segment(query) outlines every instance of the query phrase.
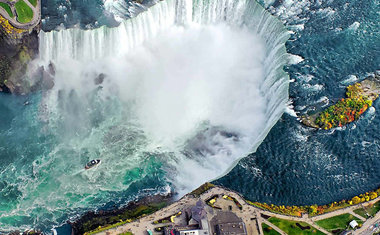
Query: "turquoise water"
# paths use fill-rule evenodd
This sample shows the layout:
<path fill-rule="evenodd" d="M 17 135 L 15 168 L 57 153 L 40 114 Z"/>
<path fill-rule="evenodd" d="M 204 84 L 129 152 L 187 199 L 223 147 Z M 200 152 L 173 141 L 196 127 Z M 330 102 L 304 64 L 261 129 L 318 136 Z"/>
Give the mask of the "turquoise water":
<path fill-rule="evenodd" d="M 94 205 L 111 206 L 110 202 L 119 204 L 153 192 L 165 191 L 164 173 L 161 169 L 161 164 L 154 153 L 142 153 L 146 160 L 135 165 L 134 160 L 119 162 L 119 167 L 124 169 L 117 173 L 115 171 L 85 172 L 82 167 L 92 158 L 102 157 L 103 164 L 107 164 L 108 159 L 107 153 L 112 152 L 112 159 L 122 158 L 126 152 L 133 152 L 139 143 L 131 141 L 137 133 L 129 132 L 128 136 L 119 136 L 124 124 L 116 120 L 112 120 L 112 124 L 117 125 L 118 129 L 110 127 L 106 135 L 94 140 L 93 146 L 85 141 L 91 141 L 88 126 L 82 124 L 75 127 L 76 131 L 72 132 L 72 128 L 66 126 L 71 116 L 66 116 L 50 125 L 40 116 L 45 114 L 41 103 L 42 95 L 33 95 L 29 97 L 19 97 L 1 94 L 2 112 L 0 116 L 1 120 L 0 154 L 1 158 L 0 203 L 1 216 L 0 221 L 3 228 L 20 229 L 27 228 L 32 225 L 45 229 L 50 227 L 53 221 L 65 221 L 69 215 L 74 215 L 85 211 Z M 106 108 L 101 110 L 93 107 L 90 122 L 89 126 L 95 126 L 105 121 L 102 115 L 111 111 Z M 78 111 L 79 107 L 67 106 L 63 104 L 61 109 L 68 109 L 71 115 Z M 29 105 L 24 106 L 25 99 L 29 101 Z M 109 198 L 119 198 L 119 201 L 109 200 Z M 130 138 L 127 142 L 120 138 Z M 111 100 L 107 105 L 114 105 Z M 103 143 L 111 140 L 109 144 Z"/>
<path fill-rule="evenodd" d="M 257 143 L 251 139 L 247 145 L 243 136 L 257 136 L 243 130 L 253 128 L 254 132 L 266 131 L 256 128 L 258 116 L 248 120 L 240 117 L 252 117 L 238 109 L 237 116 L 229 116 L 231 112 L 223 113 L 228 119 L 218 121 L 228 127 L 212 126 L 208 122 L 190 126 L 196 131 L 179 135 L 182 126 L 175 125 L 174 121 L 163 124 L 164 129 L 155 129 L 155 124 L 150 117 L 170 112 L 171 108 L 182 109 L 165 104 L 182 97 L 180 92 L 176 93 L 178 97 L 161 99 L 163 94 L 155 94 L 154 89 L 146 85 L 147 93 L 162 103 L 144 102 L 144 107 L 158 105 L 159 109 L 150 109 L 150 113 L 139 111 L 129 97 L 133 90 L 124 91 L 126 101 L 121 99 L 114 87 L 106 82 L 101 89 L 89 84 L 97 73 L 106 71 L 114 77 L 134 75 L 122 69 L 120 74 L 106 69 L 111 64 L 88 61 L 84 64 L 66 60 L 57 66 L 57 74 L 63 78 L 55 86 L 60 88 L 48 94 L 40 93 L 25 97 L 0 94 L 0 230 L 25 229 L 33 226 L 47 231 L 88 210 L 120 206 L 135 198 L 160 192 L 167 192 L 171 187 L 185 194 L 187 181 L 196 184 L 215 178 L 223 172 L 214 168 L 227 169 L 234 157 L 238 158 Z M 289 95 L 293 103 L 275 125 L 276 117 L 264 119 L 264 123 L 275 124 L 255 153 L 247 156 L 228 174 L 216 182 L 240 192 L 249 199 L 282 204 L 302 204 L 325 203 L 349 197 L 378 187 L 380 183 L 379 137 L 379 115 L 380 101 L 374 103 L 375 109 L 368 112 L 357 122 L 342 129 L 318 132 L 302 126 L 294 116 L 294 111 L 301 115 L 315 107 L 317 109 L 343 96 L 345 86 L 364 77 L 379 68 L 379 44 L 378 1 L 275 1 L 271 4 L 262 3 L 294 32 L 286 44 L 287 51 L 305 59 L 298 64 L 286 66 L 286 70 L 294 81 L 290 84 Z M 127 1 L 117 1 L 121 6 L 107 6 L 100 1 L 91 1 L 90 8 L 87 1 L 53 1 L 43 1 L 43 28 L 48 31 L 62 23 L 70 27 L 80 22 L 82 28 L 118 24 L 105 9 L 120 15 L 130 15 L 132 10 L 143 7 L 129 8 L 131 4 Z M 199 102 L 209 102 L 210 107 L 228 107 L 228 102 L 237 99 L 239 104 L 250 105 L 257 97 L 247 99 L 230 89 L 210 101 L 211 91 L 221 89 L 217 82 L 206 83 L 208 95 L 200 96 Z M 54 46 L 60 38 L 70 37 L 97 45 L 97 40 L 85 41 L 94 35 L 72 30 L 65 35 L 57 33 L 45 34 L 49 51 L 45 50 L 49 58 L 54 59 Z M 173 54 L 170 46 L 155 39 L 156 45 L 162 62 Z M 83 171 L 84 164 L 94 158 L 102 158 L 102 163 L 96 171 Z M 146 60 L 145 51 L 141 51 L 142 58 L 136 55 L 129 60 L 134 65 L 147 63 L 151 66 L 160 66 Z M 153 137 L 162 137 L 159 133 L 165 133 L 165 137 L 174 134 L 181 137 L 167 145 Z M 192 61 L 199 61 L 196 47 L 210 48 L 208 44 L 195 44 L 191 41 L 186 41 L 195 55 Z M 223 160 L 210 158 L 215 164 L 200 164 L 206 157 L 220 152 Z M 147 128 L 137 121 L 136 114 L 143 115 Z M 283 94 L 268 92 L 268 96 L 277 97 L 282 101 Z M 130 70 L 142 76 L 147 69 L 143 67 L 139 70 Z M 271 101 L 274 110 L 277 105 L 282 112 L 281 102 Z M 283 32 L 280 26 L 268 40 L 277 38 L 275 32 Z M 184 40 L 166 40 L 180 46 Z M 120 35 L 118 31 L 107 35 L 107 39 Z M 189 99 L 189 103 L 199 106 L 198 100 Z M 234 88 L 228 77 L 222 81 Z M 99 48 L 92 47 L 91 55 L 95 55 Z M 281 64 L 282 60 L 272 56 L 272 60 Z M 225 33 L 224 28 L 211 32 Z M 179 82 L 167 79 L 164 84 Z M 268 82 L 263 86 L 271 88 L 272 83 Z M 163 35 L 163 41 L 172 34 Z M 27 99 L 31 105 L 22 105 Z M 236 127 L 235 123 L 248 124 Z M 196 176 L 190 175 L 191 171 L 197 172 Z M 182 31 L 173 31 L 180 36 Z M 255 84 L 249 80 L 246 84 Z M 120 60 L 112 63 L 121 64 Z M 208 58 L 201 63 L 207 63 Z"/>

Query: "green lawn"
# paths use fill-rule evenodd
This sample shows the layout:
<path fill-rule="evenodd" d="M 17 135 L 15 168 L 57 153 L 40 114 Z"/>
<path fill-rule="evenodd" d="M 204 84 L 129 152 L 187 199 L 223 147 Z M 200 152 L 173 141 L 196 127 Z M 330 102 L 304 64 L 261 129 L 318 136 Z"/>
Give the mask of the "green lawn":
<path fill-rule="evenodd" d="M 31 8 L 23 1 L 25 0 L 20 0 L 15 4 L 15 8 L 18 16 L 17 19 L 20 23 L 26 23 L 31 21 L 33 17 L 33 12 Z"/>
<path fill-rule="evenodd" d="M 317 224 L 322 227 L 329 231 L 337 230 L 339 229 L 343 230 L 347 228 L 348 228 L 349 224 L 352 220 L 355 220 L 359 223 L 357 224 L 361 224 L 364 222 L 359 219 L 348 213 L 344 214 L 321 220 L 315 222 Z"/>
<path fill-rule="evenodd" d="M 367 214 L 366 216 L 366 212 L 363 208 L 359 208 L 359 209 L 354 210 L 354 214 L 355 213 L 365 218 L 368 218 Z"/>
<path fill-rule="evenodd" d="M 361 208 L 355 210 L 353 211 L 359 215 L 363 216 L 364 218 L 368 218 L 368 216 L 366 214 L 367 211 L 369 215 L 374 216 L 379 210 L 380 212 L 380 201 L 378 201 L 378 202 L 374 204 L 371 206 L 365 207 L 365 209 Z"/>
<path fill-rule="evenodd" d="M 316 229 L 310 225 L 304 222 L 295 221 L 280 219 L 275 217 L 272 217 L 267 220 L 272 223 L 289 235 L 320 235 L 324 234 L 324 233 Z M 302 227 L 303 229 L 300 228 Z"/>
<path fill-rule="evenodd" d="M 380 201 L 379 201 L 376 203 L 371 207 L 367 209 L 368 208 L 366 208 L 368 212 L 371 216 L 375 215 L 376 213 L 380 211 Z"/>
<path fill-rule="evenodd" d="M 7 12 L 12 19 L 14 16 L 9 5 L 5 3 L 1 2 L 0 3 L 0 7 L 4 8 Z"/>
<path fill-rule="evenodd" d="M 35 8 L 37 5 L 37 0 L 28 0 Z"/>
<path fill-rule="evenodd" d="M 271 227 L 268 225 L 264 223 L 262 223 L 262 227 L 264 234 L 265 235 L 280 235 L 280 233 L 279 233 Z"/>

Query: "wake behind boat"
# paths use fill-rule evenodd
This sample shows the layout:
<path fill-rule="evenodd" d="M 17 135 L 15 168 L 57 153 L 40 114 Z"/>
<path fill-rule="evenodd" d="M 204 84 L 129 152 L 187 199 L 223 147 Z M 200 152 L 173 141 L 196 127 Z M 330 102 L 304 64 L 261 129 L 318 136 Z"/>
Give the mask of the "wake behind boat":
<path fill-rule="evenodd" d="M 97 160 L 92 160 L 85 165 L 85 169 L 87 170 L 92 168 L 101 164 L 101 160 L 99 159 L 95 159 Z"/>

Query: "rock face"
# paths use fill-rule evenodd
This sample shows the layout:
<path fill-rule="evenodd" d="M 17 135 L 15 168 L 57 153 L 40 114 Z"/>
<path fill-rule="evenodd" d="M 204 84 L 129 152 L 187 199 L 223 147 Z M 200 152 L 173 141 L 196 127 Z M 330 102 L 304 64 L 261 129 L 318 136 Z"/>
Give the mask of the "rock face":
<path fill-rule="evenodd" d="M 95 85 L 99 85 L 102 84 L 106 76 L 104 73 L 100 73 L 94 80 Z"/>
<path fill-rule="evenodd" d="M 302 116 L 301 121 L 304 125 L 318 129 L 328 129 L 344 125 L 357 120 L 372 104 L 380 95 L 380 73 L 376 73 L 372 76 L 368 77 L 362 81 L 349 86 L 346 93 L 347 98 L 341 99 L 338 103 L 331 106 L 320 112 L 315 113 L 310 115 Z"/>
<path fill-rule="evenodd" d="M 40 28 L 40 24 L 37 25 L 30 29 L 20 29 L 16 28 L 0 15 L 0 87 L 0 91 L 4 92 L 8 92 L 16 94 L 26 94 L 39 88 L 43 82 L 43 77 L 32 77 L 39 74 L 35 72 L 38 68 L 29 67 L 29 63 L 38 56 L 38 35 Z M 51 87 L 50 83 L 47 87 Z"/>

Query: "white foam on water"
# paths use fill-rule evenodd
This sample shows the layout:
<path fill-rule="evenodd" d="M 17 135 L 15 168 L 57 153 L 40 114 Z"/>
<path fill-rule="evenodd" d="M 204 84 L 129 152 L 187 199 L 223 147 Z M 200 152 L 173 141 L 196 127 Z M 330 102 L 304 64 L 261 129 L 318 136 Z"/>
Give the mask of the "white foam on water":
<path fill-rule="evenodd" d="M 316 101 L 315 100 L 315 104 L 321 103 L 325 103 L 324 104 L 323 106 L 327 106 L 328 105 L 330 101 L 328 97 L 327 96 L 323 96 L 320 98 Z"/>
<path fill-rule="evenodd" d="M 297 114 L 295 110 L 294 109 L 293 101 L 291 100 L 289 100 L 286 106 L 285 112 L 288 114 L 293 117 L 297 117 Z"/>
<path fill-rule="evenodd" d="M 303 82 L 306 82 L 307 83 L 314 79 L 314 76 L 310 74 L 306 74 L 308 75 L 301 75 L 297 76 L 297 79 Z"/>
<path fill-rule="evenodd" d="M 28 179 L 28 172 L 19 172 L 24 178 L 16 183 L 23 195 L 16 208 L 4 213 L 5 217 L 30 215 L 37 220 L 49 217 L 50 222 L 59 223 L 62 215 L 103 205 L 109 201 L 108 194 L 125 191 L 133 184 L 144 178 L 156 177 L 171 184 L 181 196 L 203 183 L 222 176 L 235 166 L 240 159 L 255 151 L 264 138 L 286 109 L 288 98 L 289 77 L 283 70 L 283 66 L 289 62 L 296 63 L 302 61 L 301 57 L 286 54 L 285 43 L 289 35 L 281 23 L 254 1 L 237 0 L 197 1 L 168 0 L 158 2 L 155 6 L 129 20 L 125 20 L 116 28 L 102 27 L 90 30 L 75 28 L 40 33 L 40 63 L 46 66 L 52 61 L 56 66 L 55 87 L 43 97 L 39 116 L 46 124 L 42 131 L 54 135 L 58 142 L 49 153 L 39 158 L 33 166 L 34 179 Z M 85 162 L 94 158 L 101 158 L 103 163 L 97 169 L 82 171 Z M 94 84 L 94 79 L 102 73 L 106 76 L 101 88 Z M 160 190 L 167 192 L 167 185 Z M 161 169 L 165 175 L 158 174 Z"/>
<path fill-rule="evenodd" d="M 297 31 L 295 32 L 300 31 L 304 30 L 304 24 L 296 24 L 292 25 L 289 25 L 288 28 L 290 30 Z"/>
<path fill-rule="evenodd" d="M 316 13 L 324 17 L 330 17 L 335 14 L 336 11 L 330 7 L 326 7 L 328 8 L 319 9 Z"/>
<path fill-rule="evenodd" d="M 298 55 L 296 55 L 292 54 L 290 57 L 289 65 L 290 64 L 297 64 L 303 61 L 304 59 L 304 58 Z"/>
<path fill-rule="evenodd" d="M 303 84 L 303 86 L 306 90 L 313 91 L 319 91 L 323 89 L 325 87 L 321 84 L 317 84 L 313 85 L 309 84 Z"/>
<path fill-rule="evenodd" d="M 355 31 L 359 28 L 360 24 L 360 23 L 356 21 L 357 22 L 355 22 L 348 27 L 349 30 Z"/>
<path fill-rule="evenodd" d="M 116 87 L 122 88 L 123 92 L 117 91 L 124 102 L 137 102 L 136 114 L 143 131 L 160 146 L 171 146 L 168 151 L 176 151 L 175 143 L 181 145 L 183 140 L 179 141 L 178 137 L 190 138 L 193 132 L 206 121 L 210 125 L 241 134 L 251 128 L 251 133 L 261 133 L 252 128 L 252 124 L 264 119 L 257 116 L 253 118 L 239 114 L 251 110 L 266 110 L 262 107 L 255 107 L 253 102 L 244 103 L 238 96 L 245 95 L 245 99 L 252 95 L 252 89 L 242 93 L 243 88 L 235 85 L 251 83 L 256 88 L 263 78 L 260 92 L 268 94 L 267 90 L 288 90 L 281 86 L 289 82 L 276 82 L 272 78 L 278 79 L 278 72 L 283 73 L 281 66 L 276 61 L 269 61 L 280 52 L 285 52 L 282 43 L 288 34 L 284 34 L 275 41 L 267 44 L 266 52 L 260 48 L 262 43 L 251 37 L 246 43 L 238 38 L 250 38 L 243 35 L 229 39 L 221 30 L 215 30 L 207 38 L 203 38 L 203 33 L 195 33 L 188 28 L 223 21 L 230 25 L 240 25 L 245 21 L 246 28 L 265 39 L 279 30 L 284 32 L 277 22 L 268 19 L 269 15 L 257 4 L 248 4 L 244 1 L 195 2 L 194 6 L 187 1 L 165 1 L 158 4 L 152 9 L 129 21 L 125 21 L 116 29 L 100 28 L 89 32 L 77 29 L 71 29 L 42 34 L 41 58 L 64 58 L 66 64 L 75 69 L 71 71 L 70 79 L 58 79 L 57 87 L 73 88 L 81 86 L 80 73 L 84 73 L 81 68 L 88 65 L 67 61 L 67 58 L 82 59 L 93 61 L 101 57 L 111 56 L 112 69 L 108 68 Z M 252 58 L 245 61 L 258 61 L 257 65 L 247 64 L 243 60 L 239 63 L 256 71 L 247 71 L 247 74 L 256 74 L 256 79 L 238 82 L 240 75 L 234 67 L 233 60 L 224 60 L 216 63 L 224 54 L 235 57 L 239 54 L 232 51 L 224 51 L 219 55 L 218 50 L 206 51 L 214 45 L 219 48 L 226 48 L 229 42 L 239 42 L 231 45 L 236 46 L 240 43 L 245 49 L 254 44 L 256 52 L 252 53 L 263 57 Z M 182 43 L 170 38 L 175 34 L 180 34 L 181 29 L 187 35 L 184 40 L 195 38 L 204 42 L 211 41 L 213 45 L 194 45 L 179 56 L 169 46 L 175 47 Z M 240 158 L 228 156 L 234 151 L 228 148 L 228 154 L 222 162 L 223 167 L 214 167 L 207 175 L 216 177 L 217 168 L 225 170 Z M 190 59 L 199 64 L 188 71 L 181 66 L 171 65 L 170 54 L 179 65 Z M 178 30 L 168 37 L 160 33 L 161 30 L 170 28 L 174 23 L 189 26 Z M 143 48 L 137 47 L 147 40 L 158 36 L 161 45 L 147 45 Z M 250 134 L 243 134 L 241 139 L 252 145 L 255 139 L 263 139 Z M 269 103 L 270 111 L 267 115 L 278 109 L 279 100 L 274 100 L 267 95 L 267 99 L 275 101 Z M 209 99 L 223 100 L 223 93 L 230 97 L 230 103 L 224 101 L 223 105 L 215 104 Z M 225 82 L 207 81 L 201 76 L 219 78 L 228 76 Z M 303 59 L 297 56 L 279 58 L 294 63 L 299 63 Z M 228 42 L 210 40 L 213 33 L 221 38 L 228 38 Z M 168 69 L 161 71 L 162 64 L 155 65 L 157 60 L 167 64 Z M 236 156 L 243 156 L 252 146 L 242 152 L 239 146 Z M 210 67 L 205 72 L 196 70 L 204 64 Z M 96 68 L 107 70 L 106 65 L 97 62 Z M 166 81 L 156 79 L 151 81 L 151 77 L 166 77 Z M 125 64 L 117 65 L 120 57 L 126 60 Z M 194 49 L 201 49 L 205 53 L 196 55 Z M 139 80 L 125 79 L 117 71 L 128 78 L 139 77 Z M 226 115 L 233 109 L 237 117 Z M 233 93 L 238 89 L 239 93 L 235 102 Z M 144 63 L 143 71 L 134 70 Z M 168 48 L 169 51 L 160 52 L 161 48 Z M 221 67 L 215 66 L 208 61 L 221 65 Z M 232 69 L 231 73 L 220 68 Z M 214 55 L 212 58 L 205 57 L 206 54 Z M 264 63 L 265 67 L 261 69 L 259 63 Z M 133 56 L 122 57 L 131 52 Z M 190 183 L 185 183 L 180 186 L 185 187 Z M 73 45 L 65 42 L 77 42 Z M 196 59 L 188 56 L 194 54 Z M 177 79 L 191 77 L 187 80 Z M 266 65 L 275 66 L 270 69 Z M 89 70 L 97 70 L 89 66 Z M 241 73 L 245 69 L 237 69 Z M 179 86 L 188 90 L 178 89 Z M 166 38 L 162 43 L 161 38 Z M 170 42 L 163 46 L 164 42 Z M 207 62 L 201 59 L 207 58 Z"/>
<path fill-rule="evenodd" d="M 376 108 L 372 106 L 372 108 L 371 106 L 368 110 L 368 113 L 372 115 L 375 114 L 376 109 L 374 109 Z"/>
<path fill-rule="evenodd" d="M 265 0 L 265 4 L 269 11 L 273 14 L 279 17 L 288 25 L 303 25 L 308 19 L 308 17 L 303 13 L 307 12 L 311 12 L 310 11 L 311 2 L 308 0 L 289 0 L 281 1 L 279 5 L 275 7 L 271 6 L 274 2 L 270 0 L 269 1 Z M 302 30 L 303 26 L 298 28 L 298 29 Z"/>
<path fill-rule="evenodd" d="M 352 84 L 358 81 L 358 77 L 355 75 L 349 75 L 345 80 L 340 83 L 344 85 Z"/>

